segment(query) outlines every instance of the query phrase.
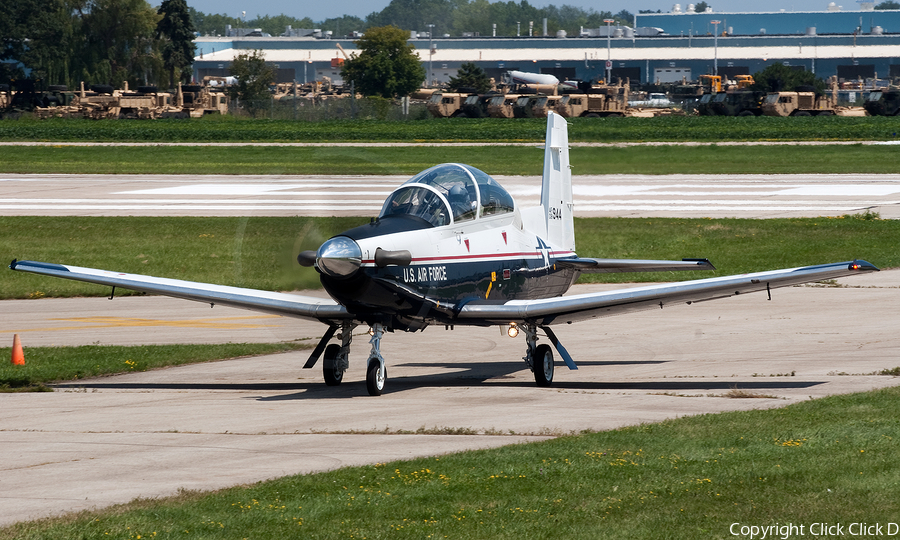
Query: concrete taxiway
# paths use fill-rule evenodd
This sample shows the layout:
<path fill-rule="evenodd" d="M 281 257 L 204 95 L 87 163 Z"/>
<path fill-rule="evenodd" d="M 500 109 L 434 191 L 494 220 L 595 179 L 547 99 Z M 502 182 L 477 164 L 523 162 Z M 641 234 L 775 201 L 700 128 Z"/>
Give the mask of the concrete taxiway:
<path fill-rule="evenodd" d="M 782 406 L 810 398 L 897 385 L 900 379 L 873 373 L 900 365 L 899 269 L 839 280 L 838 285 L 776 289 L 770 302 L 763 293 L 558 327 L 557 333 L 579 364 L 579 371 L 568 371 L 560 361 L 552 388 L 537 388 L 521 359 L 525 341 L 506 337 L 499 329 L 431 328 L 420 334 L 388 334 L 381 345 L 389 366 L 386 393 L 378 398 L 366 395 L 363 362 L 368 350 L 367 335 L 356 335 L 350 369 L 340 387 L 325 387 L 320 369 L 302 370 L 307 353 L 278 354 L 60 384 L 54 393 L 0 394 L 0 444 L 5 450 L 0 469 L 0 524 L 175 493 L 181 488 L 206 490 L 291 474 L 538 440 L 561 433 L 596 430 L 702 413 Z M 41 345 L 120 344 L 286 340 L 318 337 L 324 328 L 314 323 L 159 297 L 124 297 L 60 300 L 5 301 L 0 312 L 0 341 L 19 334 L 26 348 Z M 728 398 L 734 388 L 756 396 L 755 400 Z M 576 286 L 574 293 L 612 286 Z M 443 435 L 453 430 L 479 435 Z"/>

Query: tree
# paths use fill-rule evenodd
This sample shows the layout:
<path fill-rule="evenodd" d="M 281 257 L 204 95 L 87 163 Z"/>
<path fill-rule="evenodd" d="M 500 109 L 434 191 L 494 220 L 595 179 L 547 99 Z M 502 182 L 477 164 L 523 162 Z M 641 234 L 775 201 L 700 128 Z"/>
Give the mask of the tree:
<path fill-rule="evenodd" d="M 900 9 L 900 3 L 893 0 L 887 0 L 873 7 L 876 10 L 896 10 Z"/>
<path fill-rule="evenodd" d="M 461 64 L 456 77 L 450 77 L 448 86 L 455 91 L 460 92 L 464 89 L 478 93 L 485 93 L 491 89 L 491 81 L 482 68 L 470 62 Z"/>
<path fill-rule="evenodd" d="M 195 53 L 194 36 L 195 30 L 185 0 L 164 0 L 156 13 L 162 16 L 157 25 L 156 32 L 157 39 L 163 39 L 162 52 L 163 63 L 169 74 L 169 86 L 174 88 L 176 78 L 175 71 L 180 70 L 180 81 L 189 83 L 191 72 L 188 68 L 192 65 Z"/>
<path fill-rule="evenodd" d="M 698 13 L 703 13 L 710 7 L 708 3 L 704 1 L 701 1 L 696 4 L 695 5 L 695 12 Z"/>
<path fill-rule="evenodd" d="M 25 72 L 17 63 L 32 70 L 32 78 L 55 84 L 60 80 L 65 81 L 65 76 L 63 66 L 70 25 L 67 24 L 65 6 L 63 0 L 18 0 L 0 2 L 0 60 L 12 60 L 16 62 L 4 63 L 0 67 L 0 82 L 8 82 L 13 78 L 22 78 Z"/>
<path fill-rule="evenodd" d="M 251 112 L 260 107 L 260 101 L 270 101 L 269 85 L 273 84 L 275 80 L 275 71 L 274 66 L 266 62 L 262 51 L 256 50 L 251 52 L 239 54 L 230 65 L 230 74 L 236 78 L 237 82 L 228 89 L 232 99 L 243 101 Z"/>
<path fill-rule="evenodd" d="M 755 83 L 751 86 L 752 90 L 768 92 L 797 91 L 797 87 L 813 87 L 818 94 L 824 92 L 826 86 L 824 81 L 811 72 L 784 65 L 780 63 L 776 63 L 752 75 Z"/>
<path fill-rule="evenodd" d="M 414 46 L 407 44 L 408 32 L 394 26 L 369 28 L 361 39 L 354 42 L 361 53 L 353 53 L 350 59 L 343 64 L 342 75 L 346 85 L 354 81 L 356 90 L 367 96 L 373 95 L 388 98 L 408 95 L 422 84 L 426 75 L 418 54 L 414 52 Z"/>
<path fill-rule="evenodd" d="M 119 85 L 126 80 L 133 84 L 147 84 L 152 79 L 156 80 L 155 71 L 160 64 L 154 35 L 160 17 L 145 0 L 86 0 L 78 11 L 80 15 L 80 31 L 75 32 L 81 41 L 77 48 L 78 55 L 72 60 L 75 65 L 73 72 L 74 77 L 90 83 Z"/>

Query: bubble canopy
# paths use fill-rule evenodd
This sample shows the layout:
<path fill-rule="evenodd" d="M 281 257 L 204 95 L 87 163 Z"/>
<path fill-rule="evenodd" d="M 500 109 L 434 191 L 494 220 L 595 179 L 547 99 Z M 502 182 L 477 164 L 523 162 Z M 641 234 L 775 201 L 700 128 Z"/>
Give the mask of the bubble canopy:
<path fill-rule="evenodd" d="M 386 200 L 379 217 L 383 218 L 396 215 L 409 215 L 421 218 L 436 226 L 442 226 L 481 218 L 492 215 L 514 212 L 515 206 L 513 198 L 498 182 L 482 171 L 468 165 L 453 163 L 445 163 L 430 168 L 418 174 L 396 189 Z"/>

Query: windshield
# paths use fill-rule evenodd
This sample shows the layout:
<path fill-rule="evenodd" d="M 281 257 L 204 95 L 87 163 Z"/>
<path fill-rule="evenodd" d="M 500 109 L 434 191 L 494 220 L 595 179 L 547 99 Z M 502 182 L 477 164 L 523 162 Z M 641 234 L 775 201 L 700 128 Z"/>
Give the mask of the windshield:
<path fill-rule="evenodd" d="M 396 215 L 405 215 L 418 217 L 427 221 L 436 227 L 446 225 L 451 222 L 447 208 L 447 204 L 438 193 L 423 187 L 402 187 L 395 191 L 385 204 L 382 210 L 381 217 Z"/>
<path fill-rule="evenodd" d="M 708 103 L 713 96 L 712 94 L 705 94 L 701 97 L 700 102 L 701 103 Z"/>
<path fill-rule="evenodd" d="M 424 219 L 435 226 L 447 225 L 451 222 L 461 222 L 475 219 L 480 216 L 514 211 L 514 200 L 504 188 L 483 171 L 467 165 L 449 163 L 435 166 L 420 173 L 405 183 L 388 197 L 382 209 L 381 217 L 393 215 L 413 215 Z"/>
<path fill-rule="evenodd" d="M 766 96 L 765 101 L 765 103 L 777 103 L 780 96 L 776 93 L 772 94 L 770 94 Z"/>

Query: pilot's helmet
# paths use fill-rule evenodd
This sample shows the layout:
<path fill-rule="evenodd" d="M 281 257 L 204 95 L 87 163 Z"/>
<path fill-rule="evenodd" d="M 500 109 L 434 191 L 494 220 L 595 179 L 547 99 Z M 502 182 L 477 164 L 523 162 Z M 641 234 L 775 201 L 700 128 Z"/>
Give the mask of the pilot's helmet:
<path fill-rule="evenodd" d="M 464 203 L 468 202 L 468 191 L 461 185 L 458 184 L 453 186 L 450 190 L 449 195 L 449 201 L 452 203 Z"/>

